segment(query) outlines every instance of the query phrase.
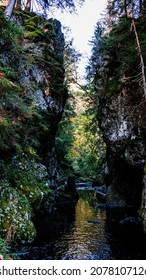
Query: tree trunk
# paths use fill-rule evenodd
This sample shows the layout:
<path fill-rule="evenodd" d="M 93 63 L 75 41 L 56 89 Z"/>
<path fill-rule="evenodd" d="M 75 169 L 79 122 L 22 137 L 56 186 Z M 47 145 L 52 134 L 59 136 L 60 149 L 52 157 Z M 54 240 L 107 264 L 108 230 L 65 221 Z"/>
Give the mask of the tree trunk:
<path fill-rule="evenodd" d="M 8 4 L 4 12 L 4 14 L 5 18 L 9 20 L 11 17 L 15 6 L 16 0 L 9 0 Z"/>
<path fill-rule="evenodd" d="M 142 13 L 144 18 L 146 18 L 146 0 L 143 1 L 143 6 Z"/>
<path fill-rule="evenodd" d="M 141 17 L 142 11 L 142 6 L 143 8 L 142 1 L 143 0 L 139 0 L 139 13 Z"/>
<path fill-rule="evenodd" d="M 19 8 L 21 8 L 21 0 L 16 0 L 17 2 L 16 1 L 16 6 Z"/>
<path fill-rule="evenodd" d="M 136 28 L 135 22 L 136 21 L 132 20 L 132 24 L 134 31 L 136 39 L 137 46 L 139 57 L 140 55 L 140 63 L 141 61 L 140 65 L 141 67 L 142 81 L 143 85 L 144 97 L 146 100 L 146 84 L 145 71 L 145 67 L 143 58 L 141 50 L 141 48 L 138 35 Z"/>
<path fill-rule="evenodd" d="M 125 16 L 127 19 L 128 14 L 127 16 L 127 0 L 124 0 L 124 10 Z"/>
<path fill-rule="evenodd" d="M 31 8 L 31 0 L 27 0 L 26 2 L 25 9 L 26 11 L 30 12 Z"/>

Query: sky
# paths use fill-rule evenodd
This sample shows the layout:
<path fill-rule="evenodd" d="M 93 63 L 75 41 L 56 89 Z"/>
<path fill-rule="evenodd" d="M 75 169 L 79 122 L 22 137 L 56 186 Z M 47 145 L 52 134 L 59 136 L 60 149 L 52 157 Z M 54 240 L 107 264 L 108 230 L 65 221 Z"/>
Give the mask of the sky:
<path fill-rule="evenodd" d="M 85 0 L 85 2 L 82 7 L 77 9 L 77 14 L 71 14 L 68 12 L 61 13 L 57 12 L 54 12 L 53 17 L 55 17 L 59 20 L 61 21 L 62 25 L 68 26 L 71 30 L 71 36 L 74 40 L 73 46 L 80 52 L 83 54 L 82 61 L 80 64 L 80 68 L 79 70 L 82 76 L 83 74 L 84 76 L 84 71 L 85 65 L 87 62 L 87 58 L 90 57 L 91 51 L 91 47 L 89 43 L 89 40 L 91 40 L 93 35 L 94 35 L 94 29 L 97 22 L 102 17 L 102 13 L 105 11 L 107 0 Z"/>

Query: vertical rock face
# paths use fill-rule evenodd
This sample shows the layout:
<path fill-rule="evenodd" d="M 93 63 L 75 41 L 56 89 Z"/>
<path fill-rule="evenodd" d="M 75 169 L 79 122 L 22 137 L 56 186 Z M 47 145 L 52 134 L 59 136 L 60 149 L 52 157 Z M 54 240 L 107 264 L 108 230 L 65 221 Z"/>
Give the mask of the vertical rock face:
<path fill-rule="evenodd" d="M 102 109 L 101 127 L 107 147 L 107 159 L 109 170 L 109 175 L 108 184 L 112 186 L 108 191 L 107 198 L 107 204 L 110 206 L 131 206 L 138 207 L 140 206 L 142 186 L 143 175 L 143 171 L 145 160 L 145 145 L 144 128 L 141 122 L 141 112 L 138 110 L 131 111 L 130 108 L 133 107 L 131 102 L 129 106 L 128 104 L 127 97 L 122 95 L 122 99 L 119 93 L 117 98 L 112 99 L 106 103 Z M 114 193 L 117 192 L 117 197 L 115 202 Z M 130 91 L 128 92 L 128 99 L 130 95 Z"/>
<path fill-rule="evenodd" d="M 4 20 L 1 10 L 0 18 L 1 17 L 0 23 L 1 27 L 0 34 L 0 70 L 1 74 L 0 81 L 1 94 L 0 99 L 0 152 L 1 156 L 0 161 L 0 190 L 1 194 L 0 225 L 1 232 L 10 241 L 15 241 L 23 243 L 30 243 L 34 239 L 36 232 L 32 220 L 34 210 L 39 210 L 44 198 L 48 196 L 50 192 L 50 187 L 56 188 L 62 184 L 65 179 L 59 169 L 55 147 L 55 138 L 58 125 L 61 119 L 67 97 L 67 90 L 64 84 L 64 69 L 63 65 L 64 37 L 61 31 L 61 25 L 59 21 L 51 19 L 47 20 L 35 14 L 16 10 L 11 23 Z"/>
<path fill-rule="evenodd" d="M 103 112 L 101 124 L 101 128 L 104 134 L 104 138 L 107 145 L 107 158 L 110 175 L 109 182 L 111 186 L 107 193 L 107 206 L 131 206 L 140 207 L 142 186 L 143 170 L 145 159 L 145 144 L 143 132 L 143 127 L 141 119 L 141 112 L 135 109 L 132 113 L 134 105 L 130 102 L 130 103 L 128 101 L 130 97 L 130 89 L 129 92 L 123 94 L 119 93 L 117 97 L 111 98 L 106 104 L 102 112 Z M 117 192 L 118 194 L 117 198 L 114 198 L 114 193 Z"/>
<path fill-rule="evenodd" d="M 128 66 L 128 57 L 126 65 L 126 57 L 122 57 L 124 52 L 128 51 L 128 40 L 135 43 L 135 39 L 131 33 L 126 41 L 121 41 L 121 32 L 123 32 L 123 37 L 124 39 L 125 25 L 128 33 L 129 23 L 122 23 L 115 32 L 117 37 L 116 42 L 112 49 L 111 49 L 109 36 L 109 49 L 107 46 L 107 53 L 103 55 L 101 66 L 97 71 L 97 74 L 95 78 L 95 86 L 97 94 L 97 98 L 100 115 L 99 120 L 100 125 L 107 148 L 107 159 L 109 174 L 106 179 L 108 188 L 107 191 L 107 206 L 112 207 L 133 207 L 139 209 L 141 204 L 141 198 L 143 186 L 143 180 L 145 160 L 146 150 L 145 103 L 143 95 L 143 88 L 139 81 L 133 77 L 135 75 L 141 75 L 138 65 L 138 58 L 134 46 L 132 55 L 129 50 L 129 58 L 131 54 Z M 113 35 L 111 34 L 111 40 Z"/>

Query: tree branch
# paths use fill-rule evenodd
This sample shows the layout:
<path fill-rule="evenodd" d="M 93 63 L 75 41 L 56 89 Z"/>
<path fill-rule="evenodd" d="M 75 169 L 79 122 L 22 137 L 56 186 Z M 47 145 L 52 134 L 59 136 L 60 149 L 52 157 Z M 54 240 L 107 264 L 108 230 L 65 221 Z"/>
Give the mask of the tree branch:
<path fill-rule="evenodd" d="M 143 83 L 144 97 L 146 100 L 146 81 L 144 68 L 145 68 L 144 62 L 141 49 L 140 43 L 138 35 L 136 28 L 135 22 L 136 21 L 132 20 L 131 29 L 132 31 L 132 27 L 133 27 L 136 39 L 137 45 L 138 53 L 140 57 L 141 65 L 142 81 Z"/>

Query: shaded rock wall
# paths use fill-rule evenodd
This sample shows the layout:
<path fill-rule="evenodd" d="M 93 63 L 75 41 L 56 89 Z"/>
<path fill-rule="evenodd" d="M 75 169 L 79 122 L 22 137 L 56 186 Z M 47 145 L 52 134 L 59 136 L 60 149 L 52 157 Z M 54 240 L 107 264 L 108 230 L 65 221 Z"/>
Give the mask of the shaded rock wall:
<path fill-rule="evenodd" d="M 110 175 L 110 179 L 109 182 L 115 190 L 119 193 L 120 197 L 120 203 L 116 202 L 120 206 L 124 205 L 127 206 L 133 206 L 138 207 L 140 206 L 142 186 L 143 171 L 145 160 L 145 141 L 143 133 L 144 128 L 142 123 L 140 110 L 136 110 L 130 99 L 130 94 L 134 95 L 129 86 L 129 90 L 125 91 L 124 94 L 118 93 L 117 97 L 112 97 L 107 103 L 103 110 L 102 120 L 101 124 L 101 128 L 104 134 L 104 138 L 107 145 L 107 158 Z M 107 197 L 107 204 L 111 206 L 112 202 L 109 195 Z M 121 204 L 121 198 L 123 202 Z"/>
<path fill-rule="evenodd" d="M 36 232 L 33 222 L 35 212 L 39 210 L 42 205 L 43 201 L 50 197 L 51 188 L 56 189 L 66 183 L 67 179 L 59 167 L 55 147 L 55 138 L 58 126 L 61 119 L 67 97 L 67 90 L 64 84 L 64 66 L 63 68 L 64 37 L 61 30 L 61 25 L 59 21 L 51 19 L 47 20 L 33 13 L 22 12 L 16 9 L 11 22 L 7 22 L 3 17 L 3 7 L 0 12 L 1 21 L 0 38 L 0 70 L 1 74 L 0 83 L 1 90 L 0 103 L 0 130 L 1 134 L 0 143 L 0 191 L 1 195 L 0 200 L 1 207 L 0 212 L 0 233 L 5 236 L 8 242 L 30 243 L 35 238 Z"/>
<path fill-rule="evenodd" d="M 143 95 L 143 88 L 138 79 L 134 78 L 134 75 L 141 75 L 138 60 L 139 59 L 136 53 L 135 40 L 134 34 L 130 33 L 129 38 L 127 36 L 130 24 L 129 22 L 122 22 L 119 26 L 115 27 L 115 33 L 111 33 L 107 41 L 106 50 L 102 50 L 103 54 L 101 64 L 97 71 L 95 78 L 96 100 L 99 111 L 99 122 L 107 149 L 108 176 L 106 176 L 107 190 L 107 206 L 112 207 L 132 207 L 139 209 L 141 204 L 143 184 L 144 167 L 145 163 L 146 147 L 146 129 L 145 122 L 146 118 L 145 111 L 145 101 Z M 129 50 L 129 45 L 128 40 L 133 42 L 133 51 Z M 123 53 L 129 52 L 127 60 Z M 111 49 L 111 41 L 113 46 Z M 124 40 L 124 35 L 126 39 Z"/>

